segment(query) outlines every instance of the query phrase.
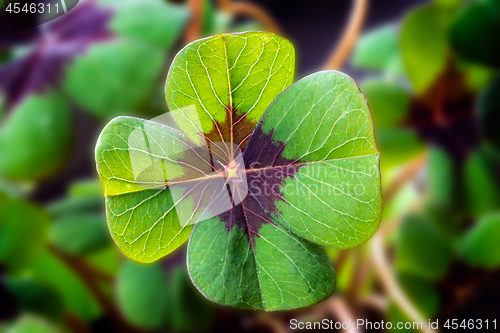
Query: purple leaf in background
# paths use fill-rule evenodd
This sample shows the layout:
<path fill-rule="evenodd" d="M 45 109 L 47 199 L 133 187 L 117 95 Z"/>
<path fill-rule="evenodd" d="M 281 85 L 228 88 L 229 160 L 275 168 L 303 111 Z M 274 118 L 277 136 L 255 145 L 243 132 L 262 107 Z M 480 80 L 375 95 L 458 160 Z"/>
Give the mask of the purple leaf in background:
<path fill-rule="evenodd" d="M 31 93 L 40 93 L 51 86 L 57 86 L 63 76 L 64 66 L 76 56 L 84 52 L 91 45 L 111 38 L 112 34 L 108 28 L 108 23 L 112 16 L 112 10 L 100 8 L 91 0 L 79 3 L 75 8 L 59 18 L 40 26 L 41 32 L 38 37 L 31 43 L 32 49 L 24 55 L 8 63 L 0 68 L 0 88 L 5 94 L 6 105 L 9 109 Z"/>

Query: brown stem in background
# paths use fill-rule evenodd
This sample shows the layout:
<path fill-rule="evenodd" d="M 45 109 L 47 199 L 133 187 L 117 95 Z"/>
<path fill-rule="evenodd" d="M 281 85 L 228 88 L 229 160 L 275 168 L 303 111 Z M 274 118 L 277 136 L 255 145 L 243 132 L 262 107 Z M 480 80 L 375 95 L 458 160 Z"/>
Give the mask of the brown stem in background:
<path fill-rule="evenodd" d="M 383 315 L 387 314 L 388 305 L 386 299 L 383 295 L 379 295 L 373 294 L 371 295 L 367 295 L 367 296 L 360 299 L 359 303 L 363 306 L 369 307 Z"/>
<path fill-rule="evenodd" d="M 368 7 L 368 0 L 354 0 L 354 4 L 351 13 L 348 25 L 345 28 L 341 39 L 337 46 L 325 65 L 326 69 L 336 70 L 341 68 L 350 54 L 364 23 Z"/>
<path fill-rule="evenodd" d="M 200 38 L 201 34 L 203 17 L 203 0 L 187 0 L 188 8 L 190 12 L 190 20 L 186 28 L 184 36 L 184 41 L 186 44 Z"/>
<path fill-rule="evenodd" d="M 427 154 L 423 153 L 413 160 L 409 164 L 405 166 L 401 172 L 396 178 L 387 188 L 383 193 L 383 197 L 384 203 L 389 202 L 407 182 L 413 179 L 426 163 L 426 155 Z"/>
<path fill-rule="evenodd" d="M 254 19 L 263 25 L 264 28 L 269 31 L 274 33 L 281 34 L 281 30 L 278 23 L 263 9 L 260 7 L 258 5 L 246 2 L 232 2 L 229 0 L 219 0 L 219 6 L 221 10 L 227 13 L 235 15 L 245 15 Z"/>
<path fill-rule="evenodd" d="M 68 312 L 64 314 L 63 319 L 65 325 L 69 328 L 72 333 L 91 333 L 89 327 L 87 327 L 86 323 L 82 321 L 79 317 L 73 314 L 73 313 Z"/>
<path fill-rule="evenodd" d="M 351 320 L 355 320 L 355 317 L 344 300 L 338 297 L 335 297 L 328 300 L 328 305 L 331 315 L 338 319 L 338 321 L 343 323 L 345 322 L 349 323 Z M 349 327 L 342 331 L 349 333 L 354 333 L 358 331 L 351 328 L 350 324 Z"/>
<path fill-rule="evenodd" d="M 345 293 L 345 298 L 350 304 L 354 304 L 356 298 L 361 288 L 362 283 L 362 279 L 361 272 L 364 265 L 362 255 L 361 248 L 357 247 L 352 249 L 351 252 L 353 256 L 354 263 L 353 264 L 352 275 L 352 279 L 349 284 Z"/>
<path fill-rule="evenodd" d="M 256 322 L 261 324 L 269 328 L 272 332 L 277 333 L 286 333 L 288 332 L 288 328 L 279 320 L 273 317 L 268 313 L 263 312 L 256 316 Z"/>
<path fill-rule="evenodd" d="M 94 275 L 95 270 L 88 268 L 91 266 L 81 259 L 73 256 L 68 255 L 51 246 L 49 249 L 55 255 L 74 271 L 83 281 L 91 293 L 115 326 L 120 332 L 129 333 L 141 332 L 139 330 L 130 326 L 122 316 L 120 312 L 115 305 L 105 294 L 101 289 L 99 284 L 98 277 Z"/>
<path fill-rule="evenodd" d="M 345 250 L 341 250 L 338 255 L 334 260 L 334 267 L 336 271 L 340 271 L 343 266 L 345 263 L 350 253 L 351 252 L 347 249 Z"/>
<path fill-rule="evenodd" d="M 412 321 L 417 322 L 421 322 L 423 327 L 421 331 L 426 333 L 434 331 L 427 328 L 427 321 L 420 312 L 409 299 L 398 283 L 385 256 L 382 242 L 382 238 L 380 234 L 376 233 L 371 240 L 372 254 L 376 272 L 382 285 L 386 291 L 388 295 L 403 313 Z"/>

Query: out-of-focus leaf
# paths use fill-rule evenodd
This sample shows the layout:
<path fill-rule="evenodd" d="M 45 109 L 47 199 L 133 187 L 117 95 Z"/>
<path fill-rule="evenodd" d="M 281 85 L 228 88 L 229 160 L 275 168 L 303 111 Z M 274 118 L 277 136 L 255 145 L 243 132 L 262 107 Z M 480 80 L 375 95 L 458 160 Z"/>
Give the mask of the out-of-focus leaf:
<path fill-rule="evenodd" d="M 486 87 L 487 87 L 495 76 L 495 71 L 491 68 L 480 65 L 478 65 L 467 63 L 463 69 L 465 73 L 465 83 L 468 89 L 475 93 L 479 93 Z"/>
<path fill-rule="evenodd" d="M 484 267 L 488 269 L 492 269 L 500 266 L 500 213 L 495 213 L 484 216 L 478 220 L 476 225 L 467 233 L 464 239 L 462 252 L 465 258 L 471 265 Z"/>
<path fill-rule="evenodd" d="M 448 7 L 455 7 L 460 4 L 461 0 L 433 0 L 434 3 L 439 6 Z"/>
<path fill-rule="evenodd" d="M 400 51 L 398 45 L 397 27 L 393 25 L 385 25 L 363 35 L 358 41 L 355 48 L 352 59 L 352 65 L 357 68 L 381 71 L 397 75 L 403 75 L 404 73 Z"/>
<path fill-rule="evenodd" d="M 24 180 L 35 180 L 48 175 L 56 170 L 65 159 L 70 147 L 71 129 L 71 123 L 68 105 L 57 93 L 51 93 L 43 96 L 33 96 L 27 99 L 15 109 L 0 129 L 0 175 L 7 177 Z"/>
<path fill-rule="evenodd" d="M 133 0 L 106 0 L 100 2 L 106 5 L 111 5 L 114 10 L 114 14 L 109 27 L 118 35 L 143 41 L 167 50 L 171 48 L 178 38 L 189 17 L 189 13 L 187 7 L 160 0 L 143 0 L 139 1 Z"/>
<path fill-rule="evenodd" d="M 27 276 L 23 276 L 21 277 L 9 277 L 5 278 L 5 283 L 7 287 L 15 297 L 19 309 L 25 312 L 34 313 L 57 320 L 60 319 L 63 311 L 63 302 L 60 296 L 54 288 L 31 277 Z"/>
<path fill-rule="evenodd" d="M 451 30 L 451 42 L 453 47 L 461 56 L 472 61 L 495 67 L 500 67 L 500 34 L 497 32 L 500 31 L 500 3 L 496 0 L 482 0 L 480 1 L 472 2 L 462 11 L 458 15 L 452 25 Z"/>
<path fill-rule="evenodd" d="M 498 129 L 498 124 L 500 124 L 500 75 L 496 76 L 483 92 L 480 97 L 478 105 L 479 118 L 483 134 L 488 142 L 493 146 L 498 153 L 500 153 L 500 132 Z"/>
<path fill-rule="evenodd" d="M 217 15 L 220 12 L 216 10 L 216 9 L 214 5 L 211 1 L 202 1 L 202 29 L 203 33 L 205 36 L 209 36 L 215 34 Z"/>
<path fill-rule="evenodd" d="M 32 266 L 32 273 L 35 278 L 53 287 L 61 296 L 65 305 L 65 308 L 79 316 L 86 321 L 90 321 L 94 320 L 100 316 L 102 311 L 94 298 L 79 276 L 74 273 L 75 272 L 59 259 L 53 255 L 45 252 Z"/>
<path fill-rule="evenodd" d="M 85 196 L 83 197 L 69 197 L 52 203 L 47 207 L 47 211 L 53 216 L 57 218 L 62 216 L 71 215 L 77 213 L 86 214 L 84 213 L 94 212 L 96 213 L 104 211 L 104 205 L 102 197 Z"/>
<path fill-rule="evenodd" d="M 434 5 L 426 5 L 413 10 L 405 19 L 402 26 L 401 39 L 401 45 L 402 55 L 407 74 L 417 94 L 422 94 L 435 82 L 438 77 L 444 70 L 446 66 L 449 51 L 447 39 L 447 35 L 448 23 L 450 14 L 449 11 Z"/>
<path fill-rule="evenodd" d="M 24 315 L 17 320 L 12 324 L 8 326 L 5 332 L 8 333 L 60 333 L 60 330 L 44 319 L 39 317 L 36 317 L 32 315 Z"/>
<path fill-rule="evenodd" d="M 186 269 L 185 265 L 181 265 L 173 270 L 170 283 L 171 302 L 172 306 L 169 312 L 171 319 L 171 325 L 174 330 L 184 332 L 188 331 L 193 332 L 198 332 L 209 327 L 210 323 L 213 318 L 214 307 L 213 304 L 203 297 L 192 284 Z"/>
<path fill-rule="evenodd" d="M 455 168 L 453 160 L 445 150 L 435 146 L 431 146 L 428 151 L 428 184 L 433 201 L 439 204 L 447 206 L 451 206 L 456 202 L 457 196 L 457 184 L 456 180 L 459 176 Z"/>
<path fill-rule="evenodd" d="M 106 220 L 102 214 L 88 214 L 77 214 L 67 215 L 54 221 L 50 228 L 49 233 L 51 242 L 58 248 L 66 253 L 74 255 L 80 255 L 92 252 L 102 248 L 109 244 L 111 240 L 106 225 Z"/>
<path fill-rule="evenodd" d="M 439 309 L 440 300 L 439 299 L 439 293 L 435 286 L 430 281 L 408 274 L 398 274 L 398 281 L 405 293 L 421 313 L 427 318 L 432 318 Z M 391 304 L 389 308 L 389 318 L 393 325 L 393 329 L 390 331 L 399 332 L 421 332 L 416 328 L 407 329 L 409 328 L 397 329 L 397 322 L 405 323 L 407 322 L 413 325 L 411 318 L 408 318 L 395 304 Z M 424 322 L 423 327 L 428 324 Z"/>
<path fill-rule="evenodd" d="M 163 61 L 164 55 L 159 49 L 150 45 L 132 40 L 119 39 L 109 43 L 95 45 L 89 49 L 86 54 L 76 59 L 68 71 L 64 86 L 70 95 L 81 105 L 94 115 L 105 118 L 110 118 L 115 115 L 131 113 L 148 97 L 157 81 Z"/>
<path fill-rule="evenodd" d="M 426 217 L 417 215 L 410 215 L 404 219 L 398 231 L 396 264 L 399 271 L 424 278 L 434 279 L 442 277 L 447 271 L 450 266 L 452 258 L 452 253 L 446 238 Z"/>
<path fill-rule="evenodd" d="M 146 328 L 158 328 L 165 324 L 166 315 L 169 308 L 169 294 L 166 274 L 160 265 L 156 264 L 141 264 L 131 261 L 127 261 L 122 267 L 118 275 L 117 286 L 117 293 L 119 305 L 123 313 L 130 322 L 138 326 Z"/>
<path fill-rule="evenodd" d="M 82 180 L 74 182 L 70 185 L 68 193 L 69 197 L 77 198 L 90 197 L 97 197 L 102 198 L 103 196 L 102 189 L 102 185 L 98 179 L 91 179 L 87 180 Z"/>
<path fill-rule="evenodd" d="M 58 85 L 63 76 L 64 67 L 77 55 L 84 52 L 88 47 L 94 43 L 109 39 L 111 35 L 107 28 L 108 21 L 111 15 L 110 11 L 97 8 L 92 1 L 82 1 L 77 7 L 55 20 L 44 24 L 43 33 L 36 38 L 30 51 L 0 68 L 0 86 L 6 94 L 6 102 L 9 107 L 14 105 L 30 94 L 43 92 L 49 87 Z"/>
<path fill-rule="evenodd" d="M 29 202 L 18 199 L 11 198 L 4 194 L 0 194 L 0 264 L 4 265 L 8 269 L 15 272 L 24 269 L 36 259 L 46 244 L 47 238 L 47 230 L 50 220 L 48 214 L 40 208 Z"/>
<path fill-rule="evenodd" d="M 464 170 L 466 193 L 469 211 L 475 216 L 479 216 L 485 213 L 490 212 L 500 207 L 500 183 L 498 176 L 495 172 L 495 168 L 498 167 L 493 159 L 486 155 L 484 151 L 477 151 L 471 155 L 465 165 Z"/>
<path fill-rule="evenodd" d="M 389 167 L 406 162 L 424 150 L 425 145 L 423 141 L 413 129 L 401 127 L 399 128 L 394 128 L 380 128 L 376 130 L 376 135 L 377 145 L 381 153 L 381 164 L 385 167 Z"/>
<path fill-rule="evenodd" d="M 439 293 L 434 284 L 431 282 L 422 278 L 402 273 L 404 274 L 398 274 L 397 278 L 404 291 L 414 303 L 424 316 L 431 318 L 438 312 L 440 302 Z"/>
<path fill-rule="evenodd" d="M 422 210 L 424 215 L 438 228 L 441 234 L 446 235 L 446 237 L 453 247 L 455 242 L 460 241 L 462 234 L 462 226 L 464 221 L 462 211 L 458 210 L 453 207 L 444 206 L 438 202 L 431 199 Z"/>
<path fill-rule="evenodd" d="M 101 183 L 97 180 L 83 180 L 74 182 L 69 186 L 68 193 L 66 197 L 51 203 L 46 207 L 49 213 L 56 218 L 78 214 L 99 213 L 99 214 L 104 212 L 104 207 L 102 189 Z"/>
<path fill-rule="evenodd" d="M 115 275 L 118 271 L 120 262 L 121 254 L 114 244 L 98 251 L 89 254 L 85 257 L 88 262 L 94 266 L 102 271 L 111 275 Z"/>
<path fill-rule="evenodd" d="M 369 79 L 364 81 L 360 84 L 360 88 L 368 102 L 372 115 L 375 127 L 380 128 L 395 127 L 401 124 L 401 123 L 408 115 L 410 103 L 410 96 L 408 91 L 400 85 L 396 83 L 384 80 L 376 79 Z"/>

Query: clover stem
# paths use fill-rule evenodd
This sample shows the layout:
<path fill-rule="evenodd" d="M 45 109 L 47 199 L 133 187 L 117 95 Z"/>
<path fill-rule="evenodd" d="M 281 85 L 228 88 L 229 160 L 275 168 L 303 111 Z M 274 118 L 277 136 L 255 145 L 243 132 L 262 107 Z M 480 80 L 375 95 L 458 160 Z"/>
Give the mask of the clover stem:
<path fill-rule="evenodd" d="M 123 317 L 116 306 L 101 289 L 100 282 L 106 274 L 96 274 L 97 270 L 92 266 L 87 263 L 80 258 L 68 255 L 60 251 L 53 246 L 49 247 L 50 252 L 63 262 L 70 268 L 80 277 L 99 304 L 109 317 L 117 330 L 124 333 L 128 332 L 132 333 L 135 332 L 139 332 L 139 330 L 129 325 Z"/>
<path fill-rule="evenodd" d="M 188 0 L 188 7 L 191 15 L 190 20 L 187 26 L 185 31 L 184 38 L 185 42 L 188 43 L 193 41 L 197 39 L 201 36 L 201 32 L 203 17 L 203 0 Z"/>
<path fill-rule="evenodd" d="M 377 232 L 373 237 L 370 242 L 375 270 L 384 288 L 389 296 L 399 308 L 411 321 L 420 322 L 422 323 L 422 332 L 429 333 L 434 331 L 427 329 L 427 321 L 420 312 L 409 299 L 397 281 L 385 256 L 382 241 L 382 236 Z"/>
<path fill-rule="evenodd" d="M 352 8 L 350 18 L 341 38 L 334 51 L 328 60 L 325 65 L 325 69 L 340 69 L 347 59 L 355 43 L 365 21 L 369 0 L 354 0 L 354 4 Z"/>
<path fill-rule="evenodd" d="M 281 34 L 281 30 L 279 24 L 263 9 L 255 4 L 246 2 L 232 2 L 229 0 L 219 0 L 219 5 L 220 9 L 228 13 L 235 15 L 246 15 L 256 20 L 263 25 L 266 30 L 279 34 Z"/>
<path fill-rule="evenodd" d="M 403 168 L 399 174 L 392 183 L 387 186 L 383 194 L 383 199 L 385 204 L 392 200 L 399 191 L 408 181 L 412 180 L 425 164 L 428 159 L 425 152 L 418 156 Z"/>

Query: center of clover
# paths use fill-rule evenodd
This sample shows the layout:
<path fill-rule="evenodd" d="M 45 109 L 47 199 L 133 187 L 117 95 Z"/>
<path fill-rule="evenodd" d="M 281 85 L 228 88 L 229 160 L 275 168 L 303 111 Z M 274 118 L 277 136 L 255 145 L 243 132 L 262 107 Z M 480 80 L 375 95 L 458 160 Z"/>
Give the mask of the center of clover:
<path fill-rule="evenodd" d="M 235 162 L 237 161 L 232 160 L 225 166 L 224 167 L 224 175 L 227 180 L 240 180 L 239 172 L 239 163 Z"/>

